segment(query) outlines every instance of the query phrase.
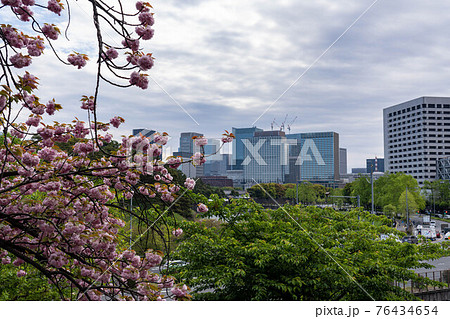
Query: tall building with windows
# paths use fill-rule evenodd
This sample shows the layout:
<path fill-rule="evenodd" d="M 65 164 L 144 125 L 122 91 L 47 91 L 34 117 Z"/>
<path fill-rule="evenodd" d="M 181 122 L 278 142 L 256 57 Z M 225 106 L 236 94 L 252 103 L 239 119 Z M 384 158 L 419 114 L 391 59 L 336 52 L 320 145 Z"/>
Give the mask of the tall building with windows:
<path fill-rule="evenodd" d="M 203 134 L 202 133 L 190 132 L 182 132 L 180 136 L 180 145 L 178 151 L 181 152 L 186 153 L 191 153 L 191 157 L 197 150 L 193 138 L 195 136 L 203 136 Z"/>
<path fill-rule="evenodd" d="M 339 174 L 340 176 L 345 175 L 347 175 L 347 149 L 345 148 L 339 148 Z"/>
<path fill-rule="evenodd" d="M 312 183 L 322 184 L 331 187 L 338 187 L 340 176 L 340 159 L 339 134 L 335 132 L 314 132 L 310 133 L 287 134 L 288 139 L 297 139 L 296 145 L 291 146 L 289 179 L 291 182 L 302 181 L 308 181 Z"/>
<path fill-rule="evenodd" d="M 383 172 L 385 171 L 384 160 L 383 158 L 379 158 L 375 157 L 374 159 L 366 159 L 366 173 L 377 172 Z"/>
<path fill-rule="evenodd" d="M 245 157 L 244 153 L 246 148 L 243 143 L 243 139 L 250 139 L 254 137 L 255 132 L 262 132 L 263 130 L 259 128 L 255 127 L 245 128 L 234 128 L 233 126 L 232 131 L 235 137 L 232 143 L 232 149 L 231 170 L 243 170 L 242 163 Z"/>
<path fill-rule="evenodd" d="M 253 138 L 243 139 L 244 153 L 243 159 L 240 164 L 243 172 L 243 181 L 246 187 L 250 186 L 256 183 L 295 183 L 299 181 L 308 181 L 321 184 L 332 187 L 337 187 L 339 183 L 339 137 L 337 133 L 333 132 L 300 133 L 296 134 L 287 134 L 283 131 L 255 131 Z"/>
<path fill-rule="evenodd" d="M 433 180 L 437 178 L 436 164 L 439 159 L 446 157 L 450 155 L 450 97 L 422 97 L 386 108 L 383 111 L 384 141 L 384 148 L 385 170 L 391 172 L 403 172 L 413 176 L 422 185 L 425 180 Z"/>
<path fill-rule="evenodd" d="M 203 133 L 189 132 L 183 132 L 180 136 L 180 145 L 177 152 L 173 152 L 173 156 L 182 157 L 183 162 L 191 160 L 191 158 L 195 152 L 199 151 L 199 147 L 195 145 L 193 138 L 195 136 L 203 136 Z M 203 174 L 203 166 L 194 166 L 191 162 L 187 162 L 182 164 L 179 168 L 186 176 L 192 178 L 204 175 Z"/>
<path fill-rule="evenodd" d="M 288 148 L 285 147 L 287 144 L 285 132 L 281 131 L 256 131 L 253 138 L 242 140 L 245 146 L 244 159 L 242 163 L 245 184 L 249 186 L 258 183 L 284 183 L 285 179 L 285 175 L 289 173 L 288 156 Z"/>

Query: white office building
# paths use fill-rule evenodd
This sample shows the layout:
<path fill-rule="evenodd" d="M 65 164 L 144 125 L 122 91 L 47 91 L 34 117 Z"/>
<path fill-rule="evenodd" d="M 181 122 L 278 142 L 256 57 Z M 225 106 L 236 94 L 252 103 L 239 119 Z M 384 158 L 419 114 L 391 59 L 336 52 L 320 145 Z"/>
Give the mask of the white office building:
<path fill-rule="evenodd" d="M 433 180 L 437 178 L 436 164 L 439 159 L 450 155 L 450 97 L 422 97 L 383 109 L 384 143 L 385 170 L 393 173 L 400 172 L 411 175 L 422 185 L 425 180 Z"/>

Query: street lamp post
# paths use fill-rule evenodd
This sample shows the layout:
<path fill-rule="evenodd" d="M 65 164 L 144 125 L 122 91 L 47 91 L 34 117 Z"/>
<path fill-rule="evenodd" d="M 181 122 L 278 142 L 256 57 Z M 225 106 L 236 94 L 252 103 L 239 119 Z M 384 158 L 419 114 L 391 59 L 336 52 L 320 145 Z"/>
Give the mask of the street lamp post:
<path fill-rule="evenodd" d="M 410 234 L 411 234 L 410 223 L 409 209 L 408 198 L 408 187 L 406 186 L 405 198 L 406 202 L 406 211 L 407 233 Z M 412 187 L 412 189 L 417 189 L 417 187 Z M 411 190 L 411 187 L 410 188 Z"/>
<path fill-rule="evenodd" d="M 371 213 L 374 214 L 374 193 L 373 176 L 373 165 L 371 165 L 371 175 L 370 173 L 371 181 Z"/>
<path fill-rule="evenodd" d="M 406 206 L 407 222 L 407 233 L 410 234 L 409 220 L 409 216 L 408 199 L 408 187 L 406 187 Z"/>

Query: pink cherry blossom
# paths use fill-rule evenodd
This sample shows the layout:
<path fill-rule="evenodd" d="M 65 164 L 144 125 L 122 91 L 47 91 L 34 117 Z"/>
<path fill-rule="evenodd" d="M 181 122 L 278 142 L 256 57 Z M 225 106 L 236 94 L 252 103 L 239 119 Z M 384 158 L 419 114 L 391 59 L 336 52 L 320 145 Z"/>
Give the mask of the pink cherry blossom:
<path fill-rule="evenodd" d="M 10 5 L 12 7 L 16 7 L 21 5 L 22 3 L 22 1 L 20 0 L 3 0 L 1 1 L 3 5 Z"/>
<path fill-rule="evenodd" d="M 58 2 L 60 1 L 54 0 L 49 0 L 47 6 L 48 10 L 53 12 L 59 15 L 61 15 L 60 14 L 62 10 L 62 5 Z"/>
<path fill-rule="evenodd" d="M 188 289 L 186 285 L 180 286 L 182 287 L 177 286 L 171 289 L 171 293 L 177 297 L 180 298 L 185 297 L 188 293 Z"/>
<path fill-rule="evenodd" d="M 152 26 L 154 23 L 154 19 L 152 13 L 148 12 L 141 12 L 143 13 L 139 14 L 139 20 L 143 25 L 147 25 Z"/>
<path fill-rule="evenodd" d="M 28 166 L 32 166 L 32 167 L 36 166 L 39 162 L 40 161 L 38 156 L 30 154 L 30 153 L 27 152 L 23 154 L 22 159 L 22 163 Z"/>
<path fill-rule="evenodd" d="M 166 163 L 168 164 L 170 168 L 175 168 L 175 169 L 179 167 L 182 163 L 182 158 L 180 157 L 172 157 L 168 159 Z"/>
<path fill-rule="evenodd" d="M 82 102 L 81 109 L 93 111 L 95 109 L 95 105 L 94 98 L 88 98 L 90 99 L 86 99 L 82 100 Z"/>
<path fill-rule="evenodd" d="M 30 116 L 26 122 L 26 124 L 30 126 L 35 126 L 36 128 L 39 124 L 41 119 L 39 118 L 41 117 L 35 116 L 31 116 L 31 118 Z"/>
<path fill-rule="evenodd" d="M 136 71 L 131 74 L 130 79 L 129 81 L 131 85 L 135 85 L 141 88 L 142 89 L 147 89 L 148 87 L 148 79 L 146 75 L 138 73 Z"/>
<path fill-rule="evenodd" d="M 21 48 L 25 47 L 25 46 L 27 42 L 27 38 L 20 34 L 18 33 L 16 29 L 12 27 L 7 25 L 4 25 L 0 28 L 2 28 L 3 34 L 10 45 L 13 47 L 21 49 Z"/>
<path fill-rule="evenodd" d="M 24 76 L 22 78 L 22 82 L 24 86 L 32 88 L 36 88 L 37 81 L 37 77 L 36 77 L 28 72 L 26 72 Z"/>
<path fill-rule="evenodd" d="M 192 157 L 192 161 L 193 165 L 198 166 L 199 166 L 206 162 L 206 160 L 203 154 L 198 152 L 196 152 Z"/>
<path fill-rule="evenodd" d="M 190 178 L 186 178 L 186 180 L 184 184 L 186 188 L 190 189 L 190 190 L 194 189 L 196 183 L 195 180 L 194 180 Z"/>
<path fill-rule="evenodd" d="M 14 12 L 19 15 L 19 19 L 22 21 L 26 22 L 29 21 L 31 16 L 33 16 L 33 13 L 31 9 L 27 6 L 21 6 L 14 9 Z"/>
<path fill-rule="evenodd" d="M 205 204 L 201 203 L 197 205 L 197 212 L 202 213 L 204 213 L 208 211 L 208 207 Z"/>
<path fill-rule="evenodd" d="M 205 137 L 201 136 L 203 137 L 197 137 L 194 139 L 195 143 L 195 145 L 200 146 L 202 146 L 207 145 L 208 141 Z"/>
<path fill-rule="evenodd" d="M 111 126 L 112 125 L 116 128 L 117 128 L 121 125 L 120 124 L 124 122 L 124 120 L 120 117 L 117 116 L 110 119 Z"/>
<path fill-rule="evenodd" d="M 228 136 L 224 136 L 224 138 L 223 136 L 221 140 L 222 142 L 223 143 L 229 143 L 233 141 L 233 137 Z"/>
<path fill-rule="evenodd" d="M 131 39 L 127 38 L 123 40 L 122 39 L 122 44 L 125 48 L 129 48 L 133 51 L 138 51 L 139 49 L 139 40 L 135 39 Z"/>
<path fill-rule="evenodd" d="M 168 141 L 169 137 L 168 135 L 164 134 L 163 135 L 159 134 L 155 134 L 153 138 L 154 142 L 162 146 L 162 145 L 166 145 Z M 155 156 L 157 156 L 156 154 Z"/>
<path fill-rule="evenodd" d="M 154 35 L 154 28 L 153 30 L 150 26 L 146 25 L 147 26 L 138 26 L 135 28 L 135 32 L 144 40 L 150 40 Z"/>
<path fill-rule="evenodd" d="M 149 8 L 147 6 L 146 7 L 142 1 L 137 1 L 136 4 L 136 9 L 141 12 L 145 12 L 149 11 Z"/>
<path fill-rule="evenodd" d="M 57 40 L 59 35 L 59 31 L 58 30 L 55 26 L 47 24 L 44 24 L 43 28 L 42 26 L 42 31 L 45 36 L 52 40 Z"/>
<path fill-rule="evenodd" d="M 18 53 L 10 57 L 10 61 L 13 65 L 14 67 L 19 68 L 23 68 L 29 66 L 32 62 L 31 58 L 28 56 L 24 56 L 20 53 Z"/>
<path fill-rule="evenodd" d="M 40 56 L 45 48 L 43 39 L 39 37 L 36 37 L 38 38 L 29 41 L 27 45 L 28 54 L 31 56 Z"/>
<path fill-rule="evenodd" d="M 174 229 L 172 232 L 172 233 L 175 237 L 179 237 L 180 236 L 183 234 L 183 230 L 180 228 L 176 228 L 178 229 Z"/>
<path fill-rule="evenodd" d="M 42 159 L 49 162 L 53 161 L 56 157 L 57 155 L 57 151 L 54 149 L 47 147 L 46 147 L 38 151 L 38 156 Z"/>
<path fill-rule="evenodd" d="M 56 110 L 56 106 L 55 101 L 49 101 L 46 105 L 46 111 L 49 115 L 53 115 L 54 114 Z"/>
<path fill-rule="evenodd" d="M 153 59 L 151 56 L 145 55 L 138 59 L 138 65 L 142 71 L 146 71 L 152 68 L 153 66 Z"/>
<path fill-rule="evenodd" d="M 7 98 L 5 96 L 1 95 L 0 96 L 0 112 L 1 112 L 6 108 L 7 102 Z"/>
<path fill-rule="evenodd" d="M 78 54 L 70 54 L 67 59 L 69 63 L 73 65 L 78 67 L 78 69 L 80 69 L 86 65 L 86 62 L 87 58 L 85 55 L 76 53 Z"/>
<path fill-rule="evenodd" d="M 19 277 L 23 277 L 27 275 L 27 274 L 24 270 L 20 270 L 17 272 L 17 276 Z"/>
<path fill-rule="evenodd" d="M 112 60 L 117 58 L 119 54 L 118 54 L 117 50 L 114 49 L 114 48 L 110 48 L 105 52 L 107 53 L 105 53 L 108 58 L 108 59 Z"/>

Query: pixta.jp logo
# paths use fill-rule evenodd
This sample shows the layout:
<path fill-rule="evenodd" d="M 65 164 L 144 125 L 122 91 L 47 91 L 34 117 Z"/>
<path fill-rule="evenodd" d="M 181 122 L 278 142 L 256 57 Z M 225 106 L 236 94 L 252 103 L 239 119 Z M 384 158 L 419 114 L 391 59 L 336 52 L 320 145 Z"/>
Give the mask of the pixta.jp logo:
<path fill-rule="evenodd" d="M 309 161 L 315 161 L 320 166 L 324 166 L 326 164 L 318 148 L 313 139 L 305 139 L 295 163 L 295 165 L 303 165 L 304 162 Z M 248 152 L 242 164 L 243 165 L 249 165 L 254 159 L 258 165 L 268 165 L 260 153 L 266 144 L 267 140 L 265 139 L 259 139 L 254 145 L 247 139 L 242 139 L 242 142 Z M 277 139 L 270 139 L 270 146 L 279 146 L 279 151 L 280 165 L 288 165 L 289 155 L 289 150 L 290 146 L 297 145 L 298 141 L 297 139 L 287 139 L 283 140 Z M 274 156 L 273 151 L 271 155 Z"/>

